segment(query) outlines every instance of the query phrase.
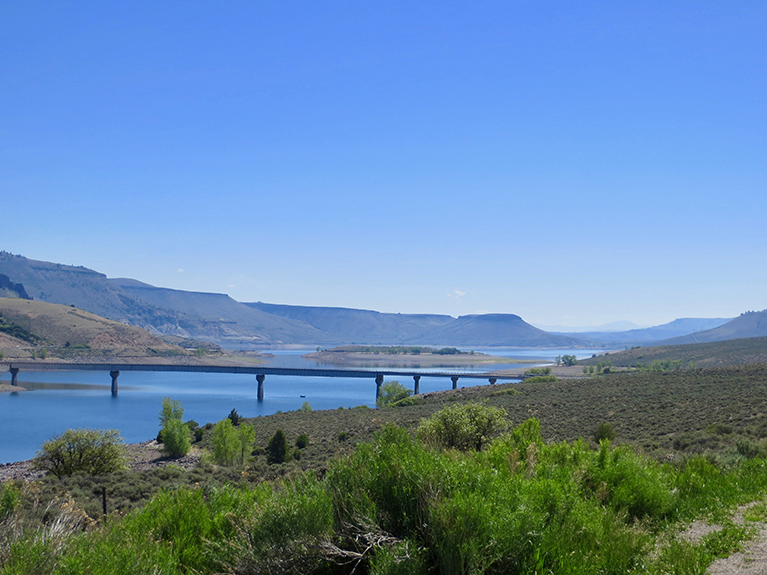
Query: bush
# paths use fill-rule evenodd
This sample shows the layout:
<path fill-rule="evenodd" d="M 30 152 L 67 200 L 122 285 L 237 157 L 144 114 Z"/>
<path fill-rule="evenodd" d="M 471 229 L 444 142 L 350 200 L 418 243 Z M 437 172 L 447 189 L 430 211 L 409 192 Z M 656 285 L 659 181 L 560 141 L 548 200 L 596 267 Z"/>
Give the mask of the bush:
<path fill-rule="evenodd" d="M 309 444 L 309 438 L 307 434 L 305 433 L 301 433 L 296 440 L 295 445 L 300 449 L 306 448 Z"/>
<path fill-rule="evenodd" d="M 599 442 L 603 440 L 607 440 L 611 441 L 615 439 L 616 435 L 612 424 L 605 422 L 599 424 L 593 435 L 595 441 Z"/>
<path fill-rule="evenodd" d="M 33 461 L 33 466 L 37 469 L 43 470 L 52 474 L 59 478 L 81 472 L 91 475 L 98 475 L 115 471 L 125 468 L 126 460 L 122 439 L 117 430 L 69 429 L 59 436 L 43 444 Z"/>
<path fill-rule="evenodd" d="M 549 383 L 558 382 L 558 377 L 551 375 L 540 375 L 538 376 L 528 377 L 524 379 L 524 383 Z"/>
<path fill-rule="evenodd" d="M 310 403 L 307 401 L 305 401 L 300 408 L 300 411 L 309 412 L 313 411 L 312 410 L 312 407 Z"/>
<path fill-rule="evenodd" d="M 344 431 L 343 431 L 338 434 L 338 441 L 340 442 L 344 442 L 348 440 L 350 436 L 348 432 Z"/>
<path fill-rule="evenodd" d="M 236 409 L 233 408 L 228 416 L 228 418 L 234 426 L 235 426 L 239 425 L 241 418 L 241 416 L 237 413 Z"/>
<path fill-rule="evenodd" d="M 217 464 L 227 466 L 242 465 L 245 461 L 246 455 L 250 453 L 252 449 L 252 445 L 255 438 L 255 432 L 253 426 L 243 423 L 239 427 L 235 428 L 230 417 L 227 417 L 216 424 L 213 428 L 212 442 L 213 444 L 213 459 Z"/>
<path fill-rule="evenodd" d="M 274 435 L 269 441 L 267 447 L 267 461 L 271 464 L 278 463 L 282 463 L 286 460 L 288 452 L 288 447 L 286 437 L 284 433 L 281 429 L 278 429 Z"/>
<path fill-rule="evenodd" d="M 502 409 L 477 403 L 467 403 L 446 408 L 434 414 L 422 422 L 417 429 L 417 435 L 420 440 L 435 447 L 448 449 L 453 448 L 465 451 L 471 450 L 480 451 L 487 442 L 507 427 L 506 414 Z"/>
<path fill-rule="evenodd" d="M 163 453 L 170 457 L 175 458 L 182 457 L 188 454 L 191 448 L 190 428 L 179 419 L 171 419 L 166 424 L 162 431 L 163 446 L 162 449 Z"/>
<path fill-rule="evenodd" d="M 381 392 L 376 402 L 378 407 L 385 407 L 408 397 L 412 395 L 412 391 L 396 381 L 385 382 L 381 387 Z"/>

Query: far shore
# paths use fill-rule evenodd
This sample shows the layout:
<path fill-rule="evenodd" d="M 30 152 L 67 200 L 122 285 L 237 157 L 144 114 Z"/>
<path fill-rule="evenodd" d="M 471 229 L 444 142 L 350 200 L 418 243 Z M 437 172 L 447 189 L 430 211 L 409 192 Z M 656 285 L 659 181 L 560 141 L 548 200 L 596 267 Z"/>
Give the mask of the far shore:
<path fill-rule="evenodd" d="M 518 364 L 547 363 L 533 359 L 520 359 L 488 355 L 480 353 L 470 354 L 441 355 L 428 353 L 416 354 L 396 354 L 361 352 L 337 351 L 326 351 L 304 354 L 303 358 L 325 364 L 346 367 L 423 367 L 480 366 L 484 364 Z"/>

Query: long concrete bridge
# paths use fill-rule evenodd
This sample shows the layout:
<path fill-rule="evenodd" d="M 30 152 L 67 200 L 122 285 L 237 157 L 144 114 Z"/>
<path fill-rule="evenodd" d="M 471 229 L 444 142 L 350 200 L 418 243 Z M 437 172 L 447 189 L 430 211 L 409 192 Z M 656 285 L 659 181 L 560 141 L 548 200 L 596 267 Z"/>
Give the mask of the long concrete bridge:
<path fill-rule="evenodd" d="M 421 372 L 398 370 L 329 369 L 321 368 L 282 368 L 278 367 L 207 365 L 179 365 L 80 363 L 22 362 L 8 362 L 7 366 L 11 374 L 13 386 L 18 386 L 18 374 L 23 371 L 37 372 L 42 371 L 108 371 L 111 377 L 111 390 L 113 397 L 118 395 L 118 378 L 121 372 L 128 371 L 177 372 L 193 372 L 239 374 L 248 374 L 255 375 L 258 386 L 257 397 L 259 401 L 263 401 L 265 375 L 309 376 L 374 379 L 376 386 L 376 399 L 378 399 L 385 376 L 412 377 L 414 381 L 414 394 L 419 395 L 420 378 L 425 377 L 451 379 L 452 389 L 456 389 L 459 378 L 486 379 L 491 384 L 495 384 L 500 379 L 510 380 L 521 378 L 510 376 L 504 377 L 479 373 Z"/>

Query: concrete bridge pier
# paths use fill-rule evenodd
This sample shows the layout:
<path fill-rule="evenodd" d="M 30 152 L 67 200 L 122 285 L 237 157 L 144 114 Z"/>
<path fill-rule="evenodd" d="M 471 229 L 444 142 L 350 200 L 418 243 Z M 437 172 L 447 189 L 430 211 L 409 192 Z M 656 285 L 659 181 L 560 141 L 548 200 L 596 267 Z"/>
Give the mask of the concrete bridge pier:
<path fill-rule="evenodd" d="M 380 374 L 378 374 L 375 379 L 376 387 L 376 402 L 378 401 L 380 394 L 381 390 L 381 386 L 384 380 L 384 376 Z"/>
<path fill-rule="evenodd" d="M 110 370 L 110 375 L 112 380 L 111 387 L 111 393 L 114 398 L 118 395 L 118 378 L 120 374 L 120 370 Z"/>
<path fill-rule="evenodd" d="M 19 372 L 19 368 L 10 367 L 9 370 L 12 376 L 11 383 L 12 386 L 18 386 L 18 381 L 17 377 Z"/>
<path fill-rule="evenodd" d="M 452 383 L 452 388 L 453 390 L 457 389 L 457 383 L 459 379 L 459 377 L 457 376 L 453 376 L 451 377 Z"/>
<path fill-rule="evenodd" d="M 264 388 L 265 374 L 257 374 L 256 378 L 258 383 L 257 398 L 258 402 L 262 402 L 264 398 Z"/>
<path fill-rule="evenodd" d="M 497 378 L 493 377 L 489 378 L 489 382 L 492 386 L 493 385 L 497 382 Z"/>
<path fill-rule="evenodd" d="M 418 395 L 420 392 L 420 380 L 421 376 L 419 375 L 415 375 L 413 376 L 414 382 L 414 395 Z"/>

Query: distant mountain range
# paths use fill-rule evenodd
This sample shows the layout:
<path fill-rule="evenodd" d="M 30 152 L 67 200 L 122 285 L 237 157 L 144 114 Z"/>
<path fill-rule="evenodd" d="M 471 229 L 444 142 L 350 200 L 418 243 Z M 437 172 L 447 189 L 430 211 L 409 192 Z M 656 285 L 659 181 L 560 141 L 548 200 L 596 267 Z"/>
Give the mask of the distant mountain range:
<path fill-rule="evenodd" d="M 0 296 L 27 297 L 45 302 L 72 305 L 110 319 L 141 327 L 156 335 L 181 337 L 207 341 L 229 348 L 265 347 L 277 345 L 414 344 L 471 347 L 610 347 L 675 343 L 717 340 L 767 335 L 767 320 L 761 316 L 767 312 L 751 312 L 734 319 L 679 319 L 664 325 L 618 332 L 607 331 L 619 326 L 608 324 L 603 331 L 580 333 L 551 333 L 530 325 L 515 314 L 468 315 L 455 318 L 447 315 L 427 314 L 397 314 L 355 309 L 238 302 L 225 294 L 193 292 L 156 287 L 134 279 L 111 279 L 100 273 L 86 268 L 33 260 L 6 252 L 0 254 Z"/>

